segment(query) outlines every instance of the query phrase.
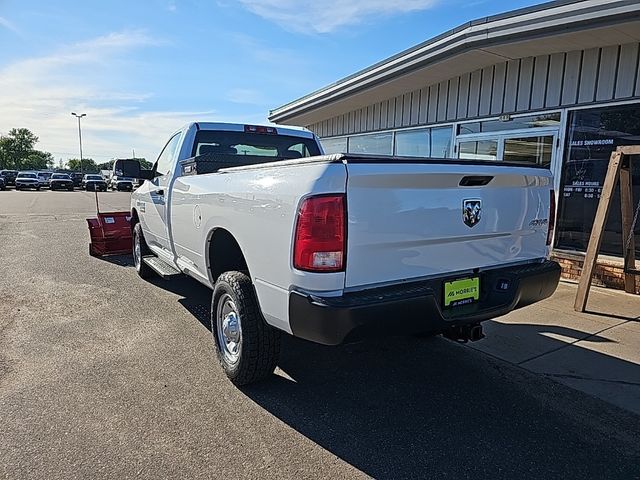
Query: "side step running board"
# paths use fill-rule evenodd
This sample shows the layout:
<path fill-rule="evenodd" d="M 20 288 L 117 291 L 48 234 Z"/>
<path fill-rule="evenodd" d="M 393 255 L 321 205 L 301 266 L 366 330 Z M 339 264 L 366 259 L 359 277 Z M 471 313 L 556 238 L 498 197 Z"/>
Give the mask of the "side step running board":
<path fill-rule="evenodd" d="M 158 274 L 161 277 L 165 279 L 173 277 L 182 274 L 179 270 L 165 262 L 159 258 L 153 255 L 143 256 L 142 261 Z"/>

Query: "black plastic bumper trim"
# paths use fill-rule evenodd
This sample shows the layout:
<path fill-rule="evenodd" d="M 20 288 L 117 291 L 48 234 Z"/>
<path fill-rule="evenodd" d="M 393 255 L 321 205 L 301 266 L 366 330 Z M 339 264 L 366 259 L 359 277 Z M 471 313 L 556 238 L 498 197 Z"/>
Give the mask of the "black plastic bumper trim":
<path fill-rule="evenodd" d="M 503 315 L 511 311 L 547 298 L 555 292 L 560 278 L 560 267 L 558 263 L 548 260 L 543 262 L 484 271 L 480 273 L 480 299 L 477 303 L 443 309 L 443 282 L 452 279 L 448 276 L 420 282 L 406 283 L 349 293 L 339 297 L 321 297 L 294 291 L 289 295 L 289 322 L 294 336 L 327 345 L 335 345 L 359 340 L 364 337 L 381 335 L 388 336 L 421 333 L 440 333 L 452 327 L 474 324 Z M 455 278 L 465 278 L 464 274 Z"/>

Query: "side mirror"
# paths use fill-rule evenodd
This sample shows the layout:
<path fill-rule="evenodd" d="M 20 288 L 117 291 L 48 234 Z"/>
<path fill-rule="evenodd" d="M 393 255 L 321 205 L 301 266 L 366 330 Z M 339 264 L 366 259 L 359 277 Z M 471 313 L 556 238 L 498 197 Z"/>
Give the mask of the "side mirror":
<path fill-rule="evenodd" d="M 116 160 L 114 164 L 113 171 L 114 175 L 119 176 L 142 179 L 153 179 L 153 173 L 151 170 L 147 170 L 141 169 L 140 161 L 127 159 L 125 160 Z"/>

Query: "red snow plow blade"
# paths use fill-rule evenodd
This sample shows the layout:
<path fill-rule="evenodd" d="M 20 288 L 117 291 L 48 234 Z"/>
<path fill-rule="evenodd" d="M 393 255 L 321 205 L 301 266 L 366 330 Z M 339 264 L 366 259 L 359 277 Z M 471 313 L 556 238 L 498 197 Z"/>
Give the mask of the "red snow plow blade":
<path fill-rule="evenodd" d="M 99 256 L 125 254 L 130 254 L 132 250 L 131 212 L 110 212 L 106 213 L 98 213 L 96 218 L 87 218 L 89 228 L 91 241 L 89 245 L 89 254 L 92 256 Z"/>

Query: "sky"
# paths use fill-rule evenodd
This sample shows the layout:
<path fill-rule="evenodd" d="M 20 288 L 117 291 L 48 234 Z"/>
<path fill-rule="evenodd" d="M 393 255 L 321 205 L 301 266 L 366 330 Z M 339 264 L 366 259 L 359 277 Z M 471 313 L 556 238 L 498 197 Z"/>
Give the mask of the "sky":
<path fill-rule="evenodd" d="M 0 0 L 0 135 L 15 127 L 27 127 L 39 137 L 38 149 L 52 152 L 56 161 L 79 157 L 77 121 L 70 112 L 87 113 L 82 120 L 83 155 L 99 162 L 133 155 L 154 161 L 170 134 L 191 121 L 224 121 L 265 125 L 269 111 L 461 24 L 474 19 L 539 3 L 523 0 L 129 0 Z"/>

